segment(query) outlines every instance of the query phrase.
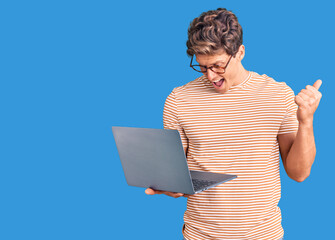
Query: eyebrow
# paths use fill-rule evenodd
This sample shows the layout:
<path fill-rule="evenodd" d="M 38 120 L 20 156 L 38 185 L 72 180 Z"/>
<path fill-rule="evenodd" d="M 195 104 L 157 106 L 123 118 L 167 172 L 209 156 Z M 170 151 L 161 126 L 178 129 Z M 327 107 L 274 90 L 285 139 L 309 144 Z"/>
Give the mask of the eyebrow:
<path fill-rule="evenodd" d="M 226 64 L 226 61 L 217 61 L 213 64 L 211 65 L 217 65 L 219 63 Z"/>
<path fill-rule="evenodd" d="M 218 61 L 214 62 L 214 63 L 209 65 L 209 66 L 218 65 L 218 63 L 222 63 L 223 65 L 226 64 L 226 61 Z M 207 66 L 199 64 L 200 66 L 204 66 L 207 67 Z"/>

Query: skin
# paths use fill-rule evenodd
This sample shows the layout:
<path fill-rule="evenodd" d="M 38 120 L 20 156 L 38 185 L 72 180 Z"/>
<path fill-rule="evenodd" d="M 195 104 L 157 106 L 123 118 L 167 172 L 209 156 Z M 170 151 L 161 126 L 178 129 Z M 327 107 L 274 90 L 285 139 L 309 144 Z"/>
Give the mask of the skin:
<path fill-rule="evenodd" d="M 311 168 L 315 158 L 316 152 L 315 142 L 313 130 L 313 117 L 323 95 L 318 91 L 322 83 L 322 80 L 317 80 L 312 86 L 308 85 L 295 96 L 295 101 L 298 106 L 297 114 L 297 118 L 299 122 L 299 127 L 296 133 L 282 134 L 277 136 L 277 138 L 284 167 L 286 172 L 290 178 L 298 182 L 304 181 L 310 174 Z M 248 71 L 245 70 L 241 62 L 245 54 L 245 47 L 241 45 L 238 52 L 231 60 L 224 74 L 218 74 L 210 70 L 205 73 L 209 81 L 213 82 L 224 78 L 225 80 L 222 86 L 218 89 L 213 86 L 216 91 L 222 94 L 228 91 L 232 86 L 236 86 L 244 81 L 248 75 Z M 225 66 L 230 56 L 223 51 L 213 55 L 196 55 L 196 60 L 200 65 L 209 67 L 215 64 L 222 66 Z M 155 190 L 148 188 L 144 192 L 149 195 L 162 194 L 172 197 L 177 198 L 182 196 L 187 197 L 187 194 Z M 188 149 L 184 149 L 186 154 L 187 150 Z"/>
<path fill-rule="evenodd" d="M 278 135 L 277 138 L 279 145 L 284 167 L 286 172 L 290 178 L 298 182 L 304 181 L 310 174 L 313 163 L 315 159 L 316 151 L 313 129 L 313 117 L 316 110 L 319 105 L 322 95 L 318 90 L 322 84 L 322 80 L 318 80 L 312 85 L 314 86 L 307 85 L 306 88 L 301 90 L 298 95 L 295 96 L 295 101 L 298 106 L 297 114 L 297 118 L 299 122 L 299 127 L 296 133 Z"/>

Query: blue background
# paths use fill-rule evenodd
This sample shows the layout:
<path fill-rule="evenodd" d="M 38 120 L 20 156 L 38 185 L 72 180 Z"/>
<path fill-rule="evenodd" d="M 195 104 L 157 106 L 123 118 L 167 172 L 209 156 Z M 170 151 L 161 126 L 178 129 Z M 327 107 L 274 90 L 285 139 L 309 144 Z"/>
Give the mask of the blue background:
<path fill-rule="evenodd" d="M 317 147 L 317 155 L 310 177 L 301 184 L 289 179 L 281 166 L 282 192 L 281 206 L 286 240 L 301 239 L 329 239 L 333 238 L 334 214 L 334 148 L 333 112 L 335 100 L 333 92 L 334 88 L 334 7 L 331 1 L 252 1 L 174 1 L 154 1 L 9 1 L 0 3 L 0 29 L 1 33 L 0 60 L 0 164 L 0 239 L 180 239 L 186 202 L 185 198 L 176 199 L 165 196 L 146 196 L 142 188 L 129 187 L 126 183 L 111 130 L 111 126 L 124 126 L 162 128 L 162 116 L 164 101 L 174 87 L 183 85 L 200 75 L 189 68 L 189 59 L 186 54 L 187 29 L 191 20 L 204 11 L 224 7 L 236 14 L 243 28 L 246 53 L 243 63 L 246 69 L 270 76 L 279 81 L 284 81 L 297 93 L 308 84 L 312 84 L 318 79 L 324 80 L 320 90 L 324 96 L 315 115 L 314 129 Z"/>

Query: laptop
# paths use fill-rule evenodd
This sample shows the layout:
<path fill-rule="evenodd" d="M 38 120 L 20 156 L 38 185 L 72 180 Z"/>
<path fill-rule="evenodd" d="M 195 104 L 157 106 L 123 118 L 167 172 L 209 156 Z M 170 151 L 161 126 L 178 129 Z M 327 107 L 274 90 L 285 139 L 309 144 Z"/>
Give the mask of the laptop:
<path fill-rule="evenodd" d="M 157 190 L 167 191 L 187 194 L 192 195 L 213 187 L 238 177 L 235 175 L 225 174 L 201 171 L 190 171 L 187 164 L 187 160 L 184 151 L 179 132 L 177 130 L 144 128 L 124 127 L 119 127 L 113 126 L 112 130 L 121 162 L 128 185 L 138 187 L 151 188 Z"/>

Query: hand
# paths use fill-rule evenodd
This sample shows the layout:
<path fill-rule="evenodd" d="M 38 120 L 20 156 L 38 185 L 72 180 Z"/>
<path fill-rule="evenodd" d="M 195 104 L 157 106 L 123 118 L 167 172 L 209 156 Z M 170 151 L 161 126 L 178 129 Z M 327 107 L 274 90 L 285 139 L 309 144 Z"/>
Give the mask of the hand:
<path fill-rule="evenodd" d="M 147 188 L 145 191 L 145 192 L 147 195 L 164 194 L 171 197 L 178 198 L 182 196 L 186 197 L 190 196 L 189 195 L 181 193 L 170 192 L 166 191 L 155 190 L 150 188 Z"/>
<path fill-rule="evenodd" d="M 298 95 L 296 95 L 295 100 L 296 104 L 298 105 L 297 116 L 299 123 L 304 124 L 312 124 L 313 122 L 313 116 L 320 102 L 322 95 L 319 91 L 318 91 L 322 83 L 322 81 L 321 80 L 317 80 L 313 85 L 313 86 L 308 85 L 307 84 L 306 89 L 302 89 Z"/>

